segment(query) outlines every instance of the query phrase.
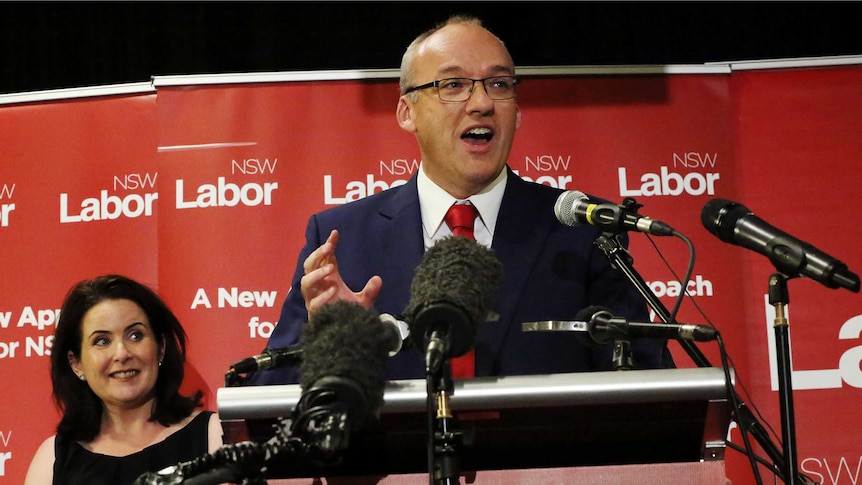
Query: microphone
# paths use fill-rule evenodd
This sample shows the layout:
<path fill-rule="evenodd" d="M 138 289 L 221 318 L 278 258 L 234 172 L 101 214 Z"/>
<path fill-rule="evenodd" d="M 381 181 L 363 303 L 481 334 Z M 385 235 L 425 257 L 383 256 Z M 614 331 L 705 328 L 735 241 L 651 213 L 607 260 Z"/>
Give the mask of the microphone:
<path fill-rule="evenodd" d="M 355 303 L 339 301 L 322 306 L 306 325 L 300 341 L 302 351 L 300 384 L 302 393 L 290 419 L 281 419 L 273 437 L 263 443 L 248 441 L 222 446 L 214 452 L 160 471 L 144 473 L 135 481 L 135 485 L 187 484 L 246 483 L 248 478 L 263 479 L 267 463 L 275 459 L 326 466 L 339 458 L 338 453 L 348 448 L 350 433 L 363 425 L 383 404 L 384 383 L 380 373 L 395 341 L 393 327 L 383 318 Z M 381 339 L 380 334 L 390 334 Z"/>
<path fill-rule="evenodd" d="M 301 345 L 295 344 L 280 348 L 267 348 L 260 354 L 246 358 L 231 365 L 230 370 L 241 374 L 256 371 L 273 369 L 300 364 L 303 358 L 303 350 Z M 406 341 L 409 346 L 409 328 L 407 323 L 392 315 L 384 313 L 378 317 L 384 325 L 382 335 L 389 351 L 388 355 L 392 357 L 400 351 Z"/>
<path fill-rule="evenodd" d="M 586 321 L 590 337 L 598 344 L 605 344 L 617 339 L 629 337 L 645 337 L 688 340 L 693 341 L 711 341 L 717 339 L 718 333 L 715 329 L 707 326 L 688 324 L 674 324 L 642 323 L 630 322 L 623 318 L 614 316 L 609 309 L 599 306 L 590 306 L 577 313 L 576 320 Z"/>
<path fill-rule="evenodd" d="M 715 198 L 705 203 L 701 215 L 701 220 L 704 227 L 722 241 L 741 246 L 765 255 L 780 272 L 790 277 L 802 275 L 810 278 L 830 288 L 844 288 L 854 292 L 860 292 L 860 278 L 850 271 L 845 264 L 835 258 L 824 253 L 806 242 L 800 240 L 772 226 L 756 216 L 743 205 L 727 200 Z"/>
<path fill-rule="evenodd" d="M 281 348 L 267 348 L 260 354 L 250 357 L 244 359 L 231 365 L 230 370 L 237 373 L 246 373 L 261 370 L 265 370 L 283 367 L 290 365 L 295 365 L 301 362 L 303 351 L 300 345 L 296 344 Z"/>
<path fill-rule="evenodd" d="M 295 410 L 297 418 L 293 428 L 299 431 L 300 436 L 317 436 L 323 433 L 325 439 L 311 439 L 325 449 L 340 449 L 339 440 L 333 438 L 332 432 L 339 432 L 342 425 L 356 430 L 382 406 L 384 383 L 381 374 L 394 339 L 379 337 L 390 331 L 392 327 L 380 319 L 378 315 L 356 303 L 337 301 L 320 307 L 305 326 L 300 342 L 303 348 L 304 357 L 300 365 L 300 386 L 303 390 Z M 333 416 L 342 421 L 341 425 L 334 424 Z"/>
<path fill-rule="evenodd" d="M 427 250 L 416 270 L 411 286 L 411 298 L 405 313 L 414 342 L 422 345 L 426 353 L 426 372 L 430 374 L 438 372 L 444 360 L 461 356 L 474 347 L 479 324 L 488 318 L 502 275 L 502 265 L 490 249 L 469 239 L 461 237 L 445 237 Z"/>
<path fill-rule="evenodd" d="M 554 209 L 557 219 L 562 223 L 569 226 L 584 224 L 594 225 L 607 232 L 616 233 L 628 231 L 637 231 L 658 236 L 665 236 L 674 235 L 676 231 L 663 222 L 651 219 L 627 208 L 616 204 L 606 203 L 598 204 L 590 201 L 588 196 L 581 191 L 571 190 L 561 193 L 556 202 Z"/>

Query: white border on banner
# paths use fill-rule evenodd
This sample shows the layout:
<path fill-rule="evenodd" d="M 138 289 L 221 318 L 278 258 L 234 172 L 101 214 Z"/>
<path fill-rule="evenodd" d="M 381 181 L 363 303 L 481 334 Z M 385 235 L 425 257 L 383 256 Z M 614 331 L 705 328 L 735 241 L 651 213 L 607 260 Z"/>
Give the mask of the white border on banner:
<path fill-rule="evenodd" d="M 155 88 L 171 86 L 206 85 L 239 84 L 253 83 L 311 81 L 351 80 L 364 79 L 384 79 L 399 78 L 399 69 L 379 69 L 377 70 L 329 70 L 307 71 L 261 72 L 190 75 L 153 76 L 153 84 Z"/>
<path fill-rule="evenodd" d="M 138 82 L 132 83 L 73 88 L 6 94 L 0 95 L 0 105 L 27 103 L 82 98 L 132 94 L 137 94 L 154 93 L 155 89 L 152 82 Z"/>
<path fill-rule="evenodd" d="M 400 73 L 399 69 L 371 69 L 367 70 L 322 70 L 300 71 L 153 76 L 150 82 L 142 82 L 4 94 L 0 94 L 0 105 L 116 95 L 152 93 L 159 87 L 174 86 L 306 81 L 381 79 L 397 79 Z M 734 71 L 833 66 L 862 64 L 862 55 L 719 62 L 702 64 L 660 65 L 596 65 L 574 66 L 531 66 L 517 67 L 518 75 L 525 76 L 665 75 L 680 74 L 729 74 Z"/>
<path fill-rule="evenodd" d="M 769 60 L 762 60 L 740 61 L 729 63 L 732 71 L 760 70 L 815 67 L 824 67 L 846 65 L 862 64 L 862 55 L 849 55 L 847 56 L 835 56 L 803 58 L 793 58 Z"/>
<path fill-rule="evenodd" d="M 585 76 L 642 75 L 705 74 L 730 74 L 730 68 L 728 64 L 698 65 L 618 65 L 610 66 L 596 65 L 574 66 L 538 66 L 520 67 L 516 68 L 518 76 L 554 76 L 558 75 L 573 76 Z"/>
<path fill-rule="evenodd" d="M 399 69 L 378 69 L 374 70 L 333 70 L 214 74 L 153 76 L 153 87 L 201 85 L 213 85 L 278 82 L 383 79 L 397 79 L 400 75 Z M 536 66 L 516 67 L 519 76 L 559 76 L 624 75 L 687 74 L 730 74 L 730 65 L 630 65 L 608 66 Z"/>

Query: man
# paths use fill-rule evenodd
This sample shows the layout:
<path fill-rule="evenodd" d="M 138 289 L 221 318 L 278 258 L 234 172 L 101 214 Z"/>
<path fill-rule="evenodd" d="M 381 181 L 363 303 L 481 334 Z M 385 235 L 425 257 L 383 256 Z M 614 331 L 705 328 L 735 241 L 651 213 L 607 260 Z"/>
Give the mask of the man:
<path fill-rule="evenodd" d="M 291 289 L 268 347 L 277 348 L 297 342 L 310 313 L 335 300 L 349 300 L 382 313 L 401 314 L 410 300 L 410 283 L 426 249 L 452 232 L 443 219 L 451 204 L 468 202 L 476 208 L 474 235 L 478 243 L 489 245 L 503 266 L 503 278 L 493 311 L 501 317 L 480 327 L 475 348 L 475 376 L 523 375 L 611 369 L 611 346 L 590 346 L 584 334 L 549 332 L 522 332 L 522 323 L 547 320 L 573 320 L 578 312 L 591 304 L 607 307 L 616 315 L 639 321 L 647 321 L 646 304 L 592 243 L 600 235 L 596 227 L 567 227 L 556 220 L 553 208 L 561 190 L 524 181 L 507 168 L 507 159 L 522 117 L 515 96 L 515 65 L 503 43 L 473 18 L 455 17 L 418 37 L 405 51 L 401 67 L 401 93 L 395 113 L 400 127 L 417 138 L 422 160 L 420 170 L 405 185 L 311 216 Z M 390 380 L 424 378 L 424 354 L 411 348 L 389 359 L 384 375 Z M 673 363 L 664 341 L 647 339 L 635 342 L 633 356 L 637 368 L 673 367 Z M 297 381 L 296 369 L 279 369 L 251 375 L 252 384 L 282 384 Z"/>

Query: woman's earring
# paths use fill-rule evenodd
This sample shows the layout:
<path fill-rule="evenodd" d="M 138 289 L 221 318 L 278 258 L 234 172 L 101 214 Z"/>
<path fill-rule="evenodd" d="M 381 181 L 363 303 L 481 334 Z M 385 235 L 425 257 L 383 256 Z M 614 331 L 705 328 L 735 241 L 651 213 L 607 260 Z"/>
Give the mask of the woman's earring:
<path fill-rule="evenodd" d="M 78 373 L 77 376 L 81 381 L 86 381 L 86 378 L 84 374 L 82 373 Z"/>

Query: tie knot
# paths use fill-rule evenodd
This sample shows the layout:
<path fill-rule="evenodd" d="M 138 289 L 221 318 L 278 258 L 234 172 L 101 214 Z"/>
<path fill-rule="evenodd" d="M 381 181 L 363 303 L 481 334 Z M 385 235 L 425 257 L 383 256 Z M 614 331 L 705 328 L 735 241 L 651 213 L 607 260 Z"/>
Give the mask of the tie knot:
<path fill-rule="evenodd" d="M 449 209 L 445 217 L 445 221 L 455 236 L 462 236 L 474 240 L 473 229 L 475 218 L 477 213 L 475 207 L 471 204 L 461 204 L 455 203 Z"/>

